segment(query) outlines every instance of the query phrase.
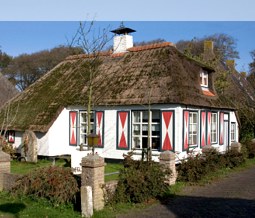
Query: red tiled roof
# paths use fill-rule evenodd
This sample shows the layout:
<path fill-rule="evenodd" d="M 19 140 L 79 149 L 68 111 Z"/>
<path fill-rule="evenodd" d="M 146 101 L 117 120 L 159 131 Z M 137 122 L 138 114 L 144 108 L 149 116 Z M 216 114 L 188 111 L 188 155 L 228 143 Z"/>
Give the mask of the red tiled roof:
<path fill-rule="evenodd" d="M 215 94 L 208 90 L 202 90 L 203 94 L 210 97 L 214 97 L 215 95 Z"/>
<path fill-rule="evenodd" d="M 78 59 L 91 58 L 97 56 L 110 56 L 114 58 L 115 57 L 119 57 L 123 56 L 126 52 L 116 53 L 111 52 L 113 51 L 104 51 L 94 54 L 85 54 L 73 55 L 66 58 L 66 60 L 74 60 Z M 166 47 L 169 46 L 175 46 L 173 43 L 169 42 L 165 42 L 161 43 L 156 43 L 147 45 L 132 47 L 128 49 L 127 50 L 127 51 L 132 52 L 136 52 L 140 51 L 153 49 Z"/>
<path fill-rule="evenodd" d="M 165 42 L 161 43 L 158 43 L 146 45 L 133 47 L 128 49 L 128 51 L 134 52 L 139 51 L 152 49 L 165 47 L 170 46 L 176 46 L 173 43 L 169 42 Z"/>

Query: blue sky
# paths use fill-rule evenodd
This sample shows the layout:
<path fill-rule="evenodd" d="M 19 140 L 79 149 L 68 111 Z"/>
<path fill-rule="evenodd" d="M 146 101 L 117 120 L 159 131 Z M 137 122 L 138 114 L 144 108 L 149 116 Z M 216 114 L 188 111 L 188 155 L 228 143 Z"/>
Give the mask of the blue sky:
<path fill-rule="evenodd" d="M 255 49 L 255 14 L 253 11 L 255 4 L 254 0 L 180 0 L 159 0 L 155 1 L 135 0 L 120 1 L 114 0 L 40 0 L 11 0 L 5 1 L 1 0 L 0 15 L 0 49 L 10 55 L 15 56 L 24 53 L 32 53 L 45 49 L 49 49 L 62 44 L 67 44 L 74 34 L 80 21 L 89 20 L 93 20 L 98 21 L 96 26 L 102 28 L 110 25 L 113 29 L 119 26 L 121 20 L 125 25 L 138 31 L 133 34 L 135 42 L 144 41 L 161 38 L 174 43 L 180 40 L 189 40 L 195 37 L 200 37 L 217 33 L 225 33 L 237 40 L 237 49 L 240 54 L 240 60 L 236 60 L 238 70 L 243 71 L 248 71 L 248 63 L 251 63 L 250 51 Z"/>
<path fill-rule="evenodd" d="M 251 21 L 250 22 L 246 21 L 239 22 L 235 21 L 222 21 L 218 22 L 208 21 L 198 21 L 194 22 L 190 21 L 128 21 L 124 22 L 125 26 L 135 29 L 137 32 L 133 33 L 134 41 L 137 42 L 146 41 L 161 38 L 174 43 L 178 42 L 180 40 L 190 40 L 195 37 L 199 38 L 217 33 L 224 33 L 230 35 L 236 40 L 240 58 L 236 60 L 238 71 L 248 71 L 248 65 L 252 60 L 249 52 L 255 49 L 255 22 Z M 77 30 L 79 23 L 78 21 L 32 21 L 26 22 L 22 21 L 16 22 L 8 22 L 0 21 L 0 49 L 10 55 L 15 56 L 25 53 L 31 54 L 31 53 L 46 49 L 50 49 L 59 45 L 68 45 Z M 98 29 L 108 27 L 110 30 L 119 27 L 120 21 L 110 22 L 106 21 L 96 22 L 95 28 Z M 108 36 L 112 36 L 110 32 Z"/>
<path fill-rule="evenodd" d="M 46 20 L 50 21 L 54 20 L 63 21 L 83 20 L 89 17 L 101 21 L 109 20 L 110 21 L 122 20 L 137 21 L 188 21 L 201 20 L 206 21 L 210 20 L 219 21 L 241 21 L 254 20 L 255 16 L 254 11 L 254 0 L 159 0 L 155 1 L 141 0 L 86 0 L 8 0 L 0 0 L 1 4 L 0 11 L 0 20 L 10 21 L 23 20 L 21 21 L 36 20 Z"/>

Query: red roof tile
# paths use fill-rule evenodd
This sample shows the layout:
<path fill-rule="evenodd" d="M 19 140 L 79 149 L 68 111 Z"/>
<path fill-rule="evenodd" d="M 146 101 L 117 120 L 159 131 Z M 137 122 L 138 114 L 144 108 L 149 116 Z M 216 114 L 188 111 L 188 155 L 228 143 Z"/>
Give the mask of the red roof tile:
<path fill-rule="evenodd" d="M 215 96 L 215 94 L 208 90 L 202 90 L 204 95 L 211 97 Z"/>

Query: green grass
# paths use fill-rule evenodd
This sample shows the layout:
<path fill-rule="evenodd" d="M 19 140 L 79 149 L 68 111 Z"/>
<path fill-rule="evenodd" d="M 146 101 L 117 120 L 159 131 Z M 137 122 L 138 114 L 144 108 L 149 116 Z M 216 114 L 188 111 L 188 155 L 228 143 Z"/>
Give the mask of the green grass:
<path fill-rule="evenodd" d="M 9 218 L 13 217 L 18 218 L 16 217 L 23 218 L 21 217 L 43 218 L 47 217 L 50 218 L 61 217 L 65 218 L 72 217 L 76 218 L 77 217 L 81 217 L 80 212 L 74 211 L 72 207 L 67 205 L 63 206 L 55 207 L 51 206 L 46 200 L 33 200 L 27 197 L 17 198 L 19 197 L 14 197 L 9 194 L 6 192 L 0 192 L 0 217 L 4 217 Z"/>
<path fill-rule="evenodd" d="M 105 168 L 105 172 L 106 174 L 109 173 L 119 172 L 120 169 L 123 168 L 123 164 L 121 163 L 107 163 Z M 105 176 L 105 180 L 106 182 L 114 180 L 118 180 L 118 178 L 119 174 L 113 174 L 111 175 L 107 175 Z"/>
<path fill-rule="evenodd" d="M 53 162 L 49 160 L 43 159 L 44 160 L 40 160 L 36 163 L 20 162 L 22 161 L 13 160 L 11 163 L 11 173 L 18 174 L 25 174 L 42 167 L 47 167 L 52 166 Z M 123 164 L 119 163 L 107 163 L 105 169 L 105 173 L 111 173 L 119 171 L 123 166 Z M 55 165 L 58 166 L 67 167 L 71 165 L 66 161 L 63 159 L 58 159 L 55 161 Z M 109 175 L 105 176 L 105 180 L 106 182 L 108 181 L 117 180 L 118 178 L 118 174 L 112 174 L 114 175 Z"/>
<path fill-rule="evenodd" d="M 44 167 L 48 167 L 53 165 L 53 162 L 45 159 L 41 160 L 40 160 L 36 163 L 23 162 L 15 160 L 12 160 L 11 165 L 11 173 L 18 174 L 25 174 L 30 172 L 36 169 Z M 65 160 L 61 159 L 57 159 L 55 163 L 56 166 L 61 166 L 65 167 L 67 165 Z"/>

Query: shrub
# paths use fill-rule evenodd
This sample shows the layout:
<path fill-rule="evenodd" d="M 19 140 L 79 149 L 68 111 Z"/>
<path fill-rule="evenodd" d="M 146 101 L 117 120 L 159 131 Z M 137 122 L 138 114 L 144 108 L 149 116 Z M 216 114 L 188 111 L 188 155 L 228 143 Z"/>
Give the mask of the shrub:
<path fill-rule="evenodd" d="M 244 163 L 245 161 L 245 155 L 244 153 L 233 150 L 230 150 L 226 152 L 223 156 L 225 159 L 226 160 L 225 167 L 232 168 L 237 167 Z"/>
<path fill-rule="evenodd" d="M 161 165 L 152 161 L 145 162 L 141 161 L 135 161 L 130 159 L 125 161 L 124 162 L 124 168 L 120 170 L 119 180 L 115 194 L 112 201 L 115 202 L 126 202 L 139 203 L 147 201 L 153 198 L 161 197 L 165 193 L 169 186 L 165 182 L 166 176 L 170 176 L 170 172 Z"/>
<path fill-rule="evenodd" d="M 233 168 L 239 166 L 243 163 L 245 162 L 245 154 L 246 156 L 245 150 L 241 150 L 244 152 L 239 152 L 234 150 L 230 150 L 225 153 L 226 154 L 221 154 L 214 149 L 210 150 L 212 151 L 207 152 L 202 155 L 197 155 L 193 157 L 189 157 L 188 159 L 182 161 L 180 165 L 177 167 L 178 175 L 177 180 L 179 181 L 195 183 L 202 179 L 202 177 L 209 173 L 210 172 L 216 171 L 217 169 L 226 168 Z"/>
<path fill-rule="evenodd" d="M 17 157 L 16 154 L 17 153 L 15 148 L 14 148 L 12 144 L 8 143 L 7 141 L 2 139 L 3 138 L 0 138 L 2 146 L 2 151 L 3 151 L 8 154 L 9 154 L 12 159 L 15 159 Z"/>
<path fill-rule="evenodd" d="M 15 185 L 12 190 L 11 190 L 13 194 L 18 195 L 23 194 L 28 195 L 35 198 L 45 198 L 55 205 L 63 203 L 68 203 L 75 199 L 75 196 L 79 189 L 78 188 L 77 182 L 73 176 L 70 169 L 62 168 L 63 167 L 51 166 L 53 167 L 41 168 L 36 170 L 24 176 L 17 180 Z"/>
<path fill-rule="evenodd" d="M 179 181 L 188 182 L 195 182 L 199 181 L 202 177 L 204 175 L 205 175 L 207 170 L 206 165 L 206 160 L 200 155 L 195 155 L 197 156 L 192 157 L 194 156 L 189 157 L 185 160 L 182 161 L 180 165 L 179 164 L 177 168 L 178 174 L 177 180 Z"/>
<path fill-rule="evenodd" d="M 248 158 L 254 158 L 255 156 L 255 141 L 249 140 L 251 141 L 247 141 L 244 143 L 247 150 L 247 154 Z"/>

